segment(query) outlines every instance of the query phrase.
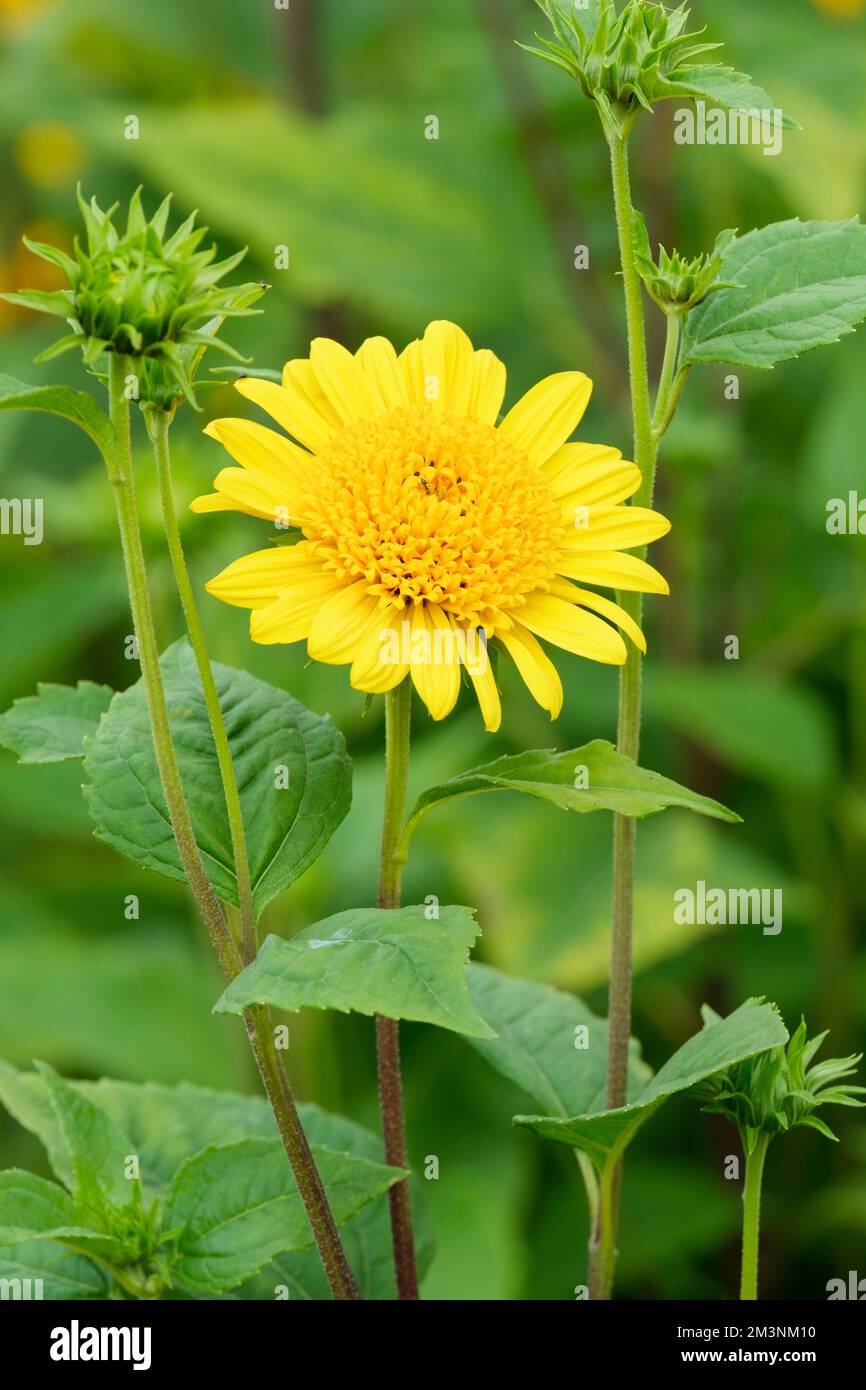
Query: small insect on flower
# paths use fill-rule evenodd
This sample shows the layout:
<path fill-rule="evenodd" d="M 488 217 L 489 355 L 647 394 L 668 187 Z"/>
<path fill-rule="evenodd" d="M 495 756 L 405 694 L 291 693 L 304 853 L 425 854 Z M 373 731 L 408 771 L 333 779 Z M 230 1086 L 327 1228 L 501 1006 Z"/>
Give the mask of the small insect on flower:
<path fill-rule="evenodd" d="M 384 338 L 369 338 L 354 355 L 333 340 L 314 339 L 309 358 L 287 362 L 281 384 L 253 377 L 239 378 L 236 389 L 271 415 L 290 437 L 244 419 L 218 419 L 206 427 L 240 465 L 218 473 L 214 492 L 191 503 L 195 512 L 235 510 L 297 528 L 297 543 L 256 552 L 234 562 L 206 586 L 226 603 L 251 609 L 251 637 L 259 643 L 292 643 L 306 638 L 310 657 L 329 664 L 351 664 L 350 684 L 360 691 L 382 694 L 409 676 L 434 719 L 445 718 L 457 702 L 462 665 L 474 685 L 488 731 L 500 726 L 500 699 L 489 653 L 493 642 L 510 656 L 536 701 L 555 718 L 563 705 L 561 679 L 538 639 L 598 662 L 622 665 L 628 653 L 618 628 L 645 651 L 641 629 L 619 605 L 583 586 L 589 584 L 642 592 L 668 593 L 666 581 L 642 559 L 626 553 L 667 533 L 670 523 L 655 511 L 621 504 L 640 487 L 640 471 L 613 447 L 568 442 L 590 401 L 591 381 L 579 371 L 554 374 L 535 386 L 498 423 L 507 370 L 489 349 L 477 350 L 456 325 L 439 320 L 399 355 Z"/>

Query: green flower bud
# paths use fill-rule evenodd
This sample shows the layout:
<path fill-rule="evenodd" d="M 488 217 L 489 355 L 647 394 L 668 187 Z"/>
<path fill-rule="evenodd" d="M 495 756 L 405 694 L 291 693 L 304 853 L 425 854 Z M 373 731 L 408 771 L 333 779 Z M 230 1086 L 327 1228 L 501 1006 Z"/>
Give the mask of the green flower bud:
<path fill-rule="evenodd" d="M 728 229 L 719 234 L 709 255 L 700 255 L 689 262 L 676 251 L 669 252 L 660 245 L 658 262 L 653 257 L 645 221 L 641 213 L 634 211 L 634 258 L 636 267 L 651 298 L 666 313 L 684 313 L 718 290 L 737 287 L 734 283 L 719 279 L 725 254 L 736 239 L 736 231 Z"/>
<path fill-rule="evenodd" d="M 93 199 L 87 204 L 79 189 L 78 199 L 86 231 L 87 250 L 75 239 L 73 258 L 54 247 L 24 240 L 30 251 L 65 270 L 71 288 L 51 293 L 24 291 L 2 297 L 66 319 L 72 331 L 41 353 L 38 362 L 80 346 L 86 364 L 99 374 L 104 353 L 112 352 L 132 359 L 139 378 L 140 401 L 168 409 L 184 396 L 194 404 L 193 380 L 205 349 L 214 347 L 243 362 L 239 354 L 216 335 L 224 319 L 260 312 L 250 307 L 268 287 L 260 282 L 225 288 L 218 283 L 245 257 L 245 249 L 220 262 L 215 262 L 216 246 L 200 247 L 208 229 L 196 226 L 194 213 L 170 235 L 166 235 L 171 194 L 163 202 L 149 222 L 145 218 L 138 189 L 130 202 L 123 233 L 114 224 L 115 206 L 104 212 Z"/>
<path fill-rule="evenodd" d="M 707 53 L 722 46 L 715 43 L 700 42 L 700 33 L 684 33 L 690 15 L 685 3 L 672 11 L 654 0 L 628 0 L 619 16 L 613 0 L 536 0 L 554 30 L 555 41 L 538 37 L 544 48 L 527 50 L 564 70 L 578 81 L 584 93 L 597 104 L 606 127 L 621 135 L 626 132 L 641 108 L 651 110 L 655 102 L 685 93 L 681 78 L 691 74 Z"/>
<path fill-rule="evenodd" d="M 724 1114 L 739 1130 L 745 1153 L 751 1154 L 761 1133 L 773 1135 L 799 1127 L 811 1128 L 833 1140 L 837 1137 L 813 1111 L 829 1103 L 857 1108 L 865 1104 L 858 1097 L 866 1092 L 866 1088 L 850 1084 L 844 1079 L 854 1074 L 863 1054 L 811 1064 L 826 1037 L 825 1032 L 808 1041 L 805 1020 L 801 1022 L 788 1044 L 748 1058 L 709 1080 L 699 1090 L 706 1112 Z M 704 1016 L 715 1017 L 708 1009 Z"/>

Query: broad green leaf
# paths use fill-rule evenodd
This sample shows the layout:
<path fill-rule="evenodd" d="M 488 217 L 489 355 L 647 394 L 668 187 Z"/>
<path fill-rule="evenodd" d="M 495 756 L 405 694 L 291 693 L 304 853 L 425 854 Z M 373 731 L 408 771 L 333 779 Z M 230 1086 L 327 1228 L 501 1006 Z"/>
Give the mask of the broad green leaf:
<path fill-rule="evenodd" d="M 0 1245 L 10 1245 L 37 1238 L 51 1238 L 67 1235 L 71 1240 L 80 1235 L 86 1238 L 96 1233 L 89 1214 L 57 1184 L 22 1170 L 10 1169 L 0 1172 Z"/>
<path fill-rule="evenodd" d="M 216 1012 L 239 1013 L 253 1003 L 265 1003 L 292 1012 L 304 1007 L 329 1008 L 429 1023 L 471 1036 L 489 1037 L 493 1034 L 470 1003 L 464 968 L 479 929 L 471 908 L 451 906 L 440 907 L 437 920 L 429 920 L 424 906 L 407 906 L 395 909 L 355 909 L 337 914 L 287 940 L 273 935 L 266 939 L 255 960 L 231 982 L 215 1007 Z"/>
<path fill-rule="evenodd" d="M 132 1154 L 129 1140 L 98 1106 L 58 1075 L 50 1066 L 36 1062 L 37 1071 L 44 1080 L 58 1126 L 61 1141 L 68 1155 L 68 1161 L 62 1164 L 71 1174 L 71 1190 L 77 1202 L 95 1212 L 104 1212 L 108 1202 L 121 1208 L 138 1196 L 138 1184 L 126 1177 L 127 1161 Z"/>
<path fill-rule="evenodd" d="M 738 287 L 721 290 L 690 311 L 685 324 L 680 365 L 715 362 L 766 369 L 820 346 L 837 342 L 866 317 L 866 227 L 856 218 L 838 222 L 788 220 L 770 225 L 736 239 L 723 258 L 721 276 Z"/>
<path fill-rule="evenodd" d="M 175 1087 L 103 1079 L 69 1084 L 104 1111 L 113 1124 L 129 1138 L 131 1152 L 138 1156 L 145 1201 L 165 1195 L 178 1168 L 209 1146 L 231 1144 L 247 1138 L 275 1138 L 277 1133 L 272 1112 L 264 1098 L 181 1083 Z M 384 1300 L 396 1298 L 389 1212 L 385 1196 L 366 1204 L 341 1228 L 341 1238 L 365 1298 Z M 19 1123 L 36 1135 L 46 1147 L 53 1170 L 64 1184 L 71 1185 L 71 1167 L 42 1076 L 0 1063 L 0 1100 Z M 297 1108 L 320 1170 L 336 1155 L 348 1154 L 377 1163 L 383 1163 L 381 1138 L 342 1116 L 329 1114 L 315 1105 L 303 1103 Z M 327 1301 L 331 1296 L 317 1251 L 313 1249 L 281 1253 L 238 1293 L 241 1298 L 272 1299 L 277 1285 L 288 1285 L 292 1297 Z M 411 1177 L 417 1258 L 422 1277 L 432 1259 L 432 1237 L 424 1213 L 422 1184 Z"/>
<path fill-rule="evenodd" d="M 599 1169 L 620 1156 L 642 1124 L 673 1094 L 687 1090 L 735 1062 L 785 1043 L 788 1037 L 787 1030 L 775 1007 L 757 999 L 750 999 L 729 1016 L 708 1023 L 673 1055 L 646 1085 L 634 1101 L 618 1109 L 563 1118 L 559 1116 L 521 1115 L 513 1117 L 515 1124 L 585 1153 Z"/>
<path fill-rule="evenodd" d="M 109 1277 L 94 1262 L 51 1240 L 31 1240 L 0 1248 L 0 1285 L 9 1292 L 3 1296 L 30 1300 L 40 1297 L 47 1301 L 106 1299 L 109 1293 Z"/>
<path fill-rule="evenodd" d="M 280 1251 L 308 1249 L 314 1242 L 310 1224 L 279 1139 L 250 1138 L 231 1145 L 210 1148 L 185 1163 L 175 1177 L 167 1198 L 163 1224 L 166 1230 L 179 1228 L 172 1271 L 174 1278 L 195 1293 L 211 1294 L 232 1289 L 255 1274 Z M 404 1171 L 354 1156 L 323 1150 L 316 1157 L 338 1226 L 404 1176 Z"/>
<path fill-rule="evenodd" d="M 772 115 L 778 109 L 770 95 L 747 75 L 724 65 L 705 64 L 690 70 L 681 69 L 676 72 L 674 80 L 684 96 L 706 100 L 709 104 L 723 107 L 736 112 L 751 114 L 758 113 Z M 780 111 L 780 123 L 784 128 L 794 130 L 799 129 L 798 123 L 785 113 Z"/>
<path fill-rule="evenodd" d="M 243 672 L 214 663 L 213 669 L 241 792 L 255 904 L 259 911 L 310 866 L 348 810 L 351 797 L 350 765 L 343 739 L 329 718 L 315 715 L 287 694 Z M 144 688 L 140 682 L 114 698 L 86 752 L 84 795 L 99 837 L 139 863 L 182 881 L 184 874 L 167 815 L 152 745 Z M 161 664 L 181 775 L 185 786 L 197 842 L 214 889 L 224 901 L 237 905 L 237 888 L 223 791 L 207 714 L 191 647 L 183 640 L 163 653 Z"/>
<path fill-rule="evenodd" d="M 470 994 L 481 1016 L 496 1033 L 495 1039 L 470 1039 L 473 1047 L 499 1072 L 551 1113 L 562 1117 L 596 1112 L 604 1107 L 607 1060 L 608 1022 L 594 1015 L 580 998 L 540 983 L 512 978 L 491 967 L 473 963 L 467 969 Z M 629 1073 L 629 1097 L 640 1093 L 651 1078 L 651 1069 L 641 1060 L 639 1044 L 633 1040 Z"/>
<path fill-rule="evenodd" d="M 639 819 L 671 807 L 680 807 L 721 820 L 736 822 L 741 818 L 727 808 L 637 764 L 617 752 L 611 742 L 596 740 L 581 747 L 563 752 L 544 750 L 508 755 L 428 789 L 417 800 L 410 815 L 405 834 L 407 840 L 423 815 L 436 805 L 449 799 L 489 791 L 519 791 L 548 801 L 562 809 L 583 812 L 608 810 Z"/>
<path fill-rule="evenodd" d="M 106 711 L 114 693 L 109 687 L 88 681 L 79 681 L 76 687 L 39 682 L 36 695 L 16 700 L 10 710 L 0 716 L 0 744 L 16 753 L 21 763 L 45 763 L 84 757 L 84 740 L 95 733 L 102 714 Z"/>
<path fill-rule="evenodd" d="M 62 416 L 86 432 L 99 449 L 104 458 L 110 457 L 115 448 L 114 430 L 108 417 L 89 394 L 63 386 L 50 386 L 32 387 L 5 375 L 0 375 L 0 410 L 34 410 Z"/>

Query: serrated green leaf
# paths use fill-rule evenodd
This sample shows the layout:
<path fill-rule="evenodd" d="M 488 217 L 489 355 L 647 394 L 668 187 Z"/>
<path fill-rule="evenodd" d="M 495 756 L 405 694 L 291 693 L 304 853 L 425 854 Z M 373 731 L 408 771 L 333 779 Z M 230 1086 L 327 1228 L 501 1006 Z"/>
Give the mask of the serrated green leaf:
<path fill-rule="evenodd" d="M 310 866 L 347 812 L 351 798 L 350 764 L 342 737 L 330 719 L 313 714 L 290 696 L 244 672 L 214 663 L 213 670 L 240 788 L 255 903 L 259 911 Z M 115 697 L 86 751 L 84 797 L 99 837 L 140 864 L 182 881 L 184 874 L 168 818 L 155 760 L 144 688 L 141 682 Z M 214 890 L 224 900 L 237 906 L 237 888 L 225 802 L 210 726 L 192 651 L 184 640 L 164 652 L 161 664 L 179 765 L 199 849 Z"/>
<path fill-rule="evenodd" d="M 10 709 L 0 716 L 0 744 L 16 753 L 21 763 L 46 763 L 84 756 L 84 739 L 95 733 L 101 716 L 107 709 L 114 692 L 109 687 L 88 681 L 79 681 L 76 687 L 47 683 L 37 684 L 37 695 L 17 699 Z"/>
<path fill-rule="evenodd" d="M 132 1153 L 128 1137 L 121 1133 L 100 1108 L 57 1074 L 55 1070 L 43 1063 L 36 1062 L 36 1069 L 44 1082 L 51 1102 L 62 1142 L 68 1154 L 68 1170 L 71 1175 L 71 1191 L 77 1203 L 95 1213 L 104 1213 L 108 1203 L 122 1208 L 138 1195 L 137 1182 L 126 1177 L 127 1161 Z"/>
<path fill-rule="evenodd" d="M 45 412 L 61 416 L 85 431 L 97 446 L 105 459 L 111 455 L 116 447 L 113 427 L 108 417 L 89 394 L 63 386 L 32 387 L 0 373 L 0 410 L 31 410 Z"/>
<path fill-rule="evenodd" d="M 99 1107 L 129 1139 L 132 1152 L 138 1156 L 145 1200 L 164 1197 L 178 1168 L 208 1147 L 238 1142 L 244 1138 L 277 1138 L 273 1113 L 264 1098 L 181 1083 L 176 1086 L 132 1083 L 107 1079 L 68 1083 Z M 342 1242 L 365 1299 L 386 1300 L 396 1298 L 390 1218 L 384 1195 L 361 1208 L 341 1229 Z M 71 1186 L 70 1162 L 43 1079 L 35 1073 L 19 1071 L 0 1060 L 0 1099 L 17 1121 L 41 1139 L 59 1179 Z M 302 1103 L 297 1107 L 317 1165 L 321 1170 L 334 1154 L 348 1153 L 380 1164 L 383 1160 L 381 1138 L 342 1116 L 329 1114 L 316 1105 Z M 276 1285 L 287 1284 L 293 1297 L 326 1301 L 332 1298 L 318 1253 L 313 1249 L 281 1253 L 236 1295 L 245 1299 L 273 1298 Z M 413 1211 L 419 1272 L 422 1276 L 432 1260 L 433 1242 L 424 1213 L 422 1184 L 412 1177 Z"/>
<path fill-rule="evenodd" d="M 495 1040 L 470 1038 L 471 1045 L 499 1072 L 552 1114 L 564 1117 L 603 1110 L 606 1084 L 608 1023 L 594 1014 L 579 997 L 537 982 L 515 979 L 487 965 L 472 963 L 466 968 L 470 995 L 479 1013 L 496 1033 Z M 629 1068 L 629 1097 L 641 1093 L 653 1073 L 641 1059 L 639 1044 L 633 1040 Z"/>
<path fill-rule="evenodd" d="M 723 258 L 721 275 L 737 287 L 721 290 L 689 313 L 685 322 L 681 365 L 716 362 L 767 369 L 819 346 L 836 343 L 866 317 L 866 227 L 856 218 L 838 222 L 802 222 L 796 219 L 773 224 L 736 239 Z"/>
<path fill-rule="evenodd" d="M 165 1229 L 181 1228 L 174 1248 L 173 1278 L 194 1292 L 209 1294 L 230 1290 L 251 1277 L 281 1251 L 307 1249 L 314 1243 L 310 1224 L 280 1141 L 253 1137 L 230 1145 L 209 1148 L 184 1164 L 175 1177 L 166 1202 L 163 1224 Z M 334 1216 L 338 1226 L 404 1176 L 404 1171 L 350 1155 L 323 1150 L 316 1156 Z"/>
<path fill-rule="evenodd" d="M 80 1235 L 86 1238 L 97 1232 L 87 1211 L 57 1184 L 22 1170 L 10 1169 L 0 1172 L 0 1245 L 6 1246 L 34 1239 L 49 1239 L 64 1235 L 72 1239 Z"/>
<path fill-rule="evenodd" d="M 789 1035 L 775 1007 L 752 998 L 726 1018 L 710 1021 L 672 1056 L 647 1084 L 634 1101 L 618 1109 L 592 1114 L 586 1113 L 568 1118 L 524 1115 L 514 1116 L 514 1123 L 585 1153 L 599 1169 L 620 1156 L 642 1124 L 672 1095 L 689 1089 L 736 1062 L 785 1043 Z"/>
<path fill-rule="evenodd" d="M 619 753 L 609 741 L 596 740 L 581 747 L 563 752 L 541 750 L 506 756 L 428 789 L 417 799 L 407 823 L 406 838 L 413 832 L 420 818 L 436 805 L 452 798 L 491 791 L 517 791 L 541 798 L 565 810 L 584 812 L 607 810 L 638 819 L 677 806 L 721 820 L 736 822 L 741 819 L 727 808 L 637 764 Z"/>
<path fill-rule="evenodd" d="M 97 1264 L 51 1240 L 31 1240 L 0 1248 L 0 1281 L 6 1281 L 6 1286 L 19 1290 L 22 1299 L 42 1297 L 45 1301 L 106 1299 L 109 1292 L 109 1278 Z"/>
<path fill-rule="evenodd" d="M 328 1008 L 430 1023 L 471 1036 L 489 1037 L 493 1034 L 470 1003 L 464 971 L 469 952 L 479 932 L 472 908 L 452 906 L 439 907 L 437 920 L 428 920 L 425 906 L 406 906 L 395 909 L 354 909 L 334 915 L 287 940 L 269 935 L 254 961 L 232 981 L 214 1008 L 216 1012 L 239 1013 L 254 1003 L 266 1003 L 291 1012 L 305 1007 Z"/>

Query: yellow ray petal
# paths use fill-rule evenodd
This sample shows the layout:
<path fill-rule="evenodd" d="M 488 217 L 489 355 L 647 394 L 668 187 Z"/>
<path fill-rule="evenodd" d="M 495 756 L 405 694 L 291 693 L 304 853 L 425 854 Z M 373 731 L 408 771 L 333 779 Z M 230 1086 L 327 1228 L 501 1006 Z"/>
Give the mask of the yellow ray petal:
<path fill-rule="evenodd" d="M 378 600 L 369 594 L 369 585 L 365 579 L 339 590 L 322 605 L 312 622 L 308 638 L 308 653 L 311 658 L 327 664 L 342 664 L 353 661 L 358 645 L 378 607 Z"/>
<path fill-rule="evenodd" d="M 623 459 L 619 450 L 600 445 L 581 443 L 564 444 L 544 465 L 543 471 L 554 496 L 570 502 L 574 493 L 574 502 L 586 505 L 605 503 L 611 505 L 618 503 L 633 495 L 640 485 L 641 477 L 640 470 L 632 463 Z"/>
<path fill-rule="evenodd" d="M 409 672 L 408 659 L 404 659 L 408 646 L 409 622 L 404 615 L 392 616 L 395 610 L 384 610 L 376 613 L 371 619 L 358 645 L 350 672 L 350 683 L 353 688 L 368 693 L 384 693 L 399 684 Z"/>
<path fill-rule="evenodd" d="M 581 372 L 566 372 L 549 376 L 528 391 L 507 414 L 499 427 L 500 431 L 525 450 L 531 459 L 538 464 L 544 464 L 570 436 L 584 414 L 592 391 L 592 382 Z"/>
<path fill-rule="evenodd" d="M 557 570 L 563 576 L 624 591 L 663 594 L 670 594 L 669 584 L 660 573 L 644 561 L 635 556 L 621 552 L 608 551 L 582 554 L 576 553 L 558 561 Z"/>
<path fill-rule="evenodd" d="M 373 386 L 384 409 L 409 404 L 409 394 L 404 376 L 400 369 L 396 352 L 390 341 L 383 337 L 370 337 L 363 342 L 356 353 L 356 357 Z"/>
<path fill-rule="evenodd" d="M 410 403 L 425 403 L 427 399 L 425 392 L 423 346 L 419 338 L 408 344 L 399 356 L 398 363 L 406 388 Z"/>
<path fill-rule="evenodd" d="M 649 509 L 629 505 L 615 506 L 589 506 L 581 519 L 581 526 L 566 531 L 561 543 L 566 556 L 589 551 L 620 549 L 628 550 L 647 544 L 668 533 L 671 523 L 662 515 Z"/>
<path fill-rule="evenodd" d="M 354 356 L 337 341 L 321 337 L 313 340 L 310 350 L 310 361 L 321 389 L 342 423 L 369 418 L 380 411 L 376 396 L 363 368 Z"/>
<path fill-rule="evenodd" d="M 415 688 L 434 720 L 440 720 L 448 715 L 455 705 L 460 689 L 460 666 L 453 627 L 448 617 L 436 606 L 414 605 L 411 615 L 410 672 Z"/>
<path fill-rule="evenodd" d="M 333 573 L 320 570 L 316 573 L 297 578 L 291 590 L 284 593 L 270 605 L 254 610 L 251 616 L 250 633 L 252 640 L 262 644 L 291 643 L 308 637 L 313 620 L 326 598 L 343 585 Z"/>
<path fill-rule="evenodd" d="M 327 419 L 319 407 L 312 403 L 301 382 L 307 375 L 303 368 L 310 368 L 308 363 L 291 362 L 284 367 L 282 385 L 255 377 L 241 377 L 236 380 L 235 387 L 244 396 L 262 408 L 295 439 L 314 452 L 321 450 L 339 425 Z"/>
<path fill-rule="evenodd" d="M 298 518 L 293 515 L 291 489 L 285 480 L 280 484 L 270 477 L 254 472 L 250 469 L 230 467 L 221 470 L 214 480 L 214 488 L 225 500 L 225 506 L 215 506 L 209 495 L 195 499 L 189 506 L 195 512 L 201 512 L 230 509 L 235 510 L 270 521 L 283 527 L 298 524 Z"/>
<path fill-rule="evenodd" d="M 615 629 L 601 619 L 556 595 L 539 593 L 530 597 L 519 610 L 520 619 L 526 627 L 543 639 L 570 652 L 602 663 L 620 665 L 625 662 L 627 655 L 625 644 Z"/>
<path fill-rule="evenodd" d="M 505 394 L 506 384 L 506 367 L 489 349 L 479 349 L 474 354 L 474 362 L 472 388 L 467 413 L 491 425 L 496 424 Z"/>
<path fill-rule="evenodd" d="M 510 631 L 497 633 L 514 662 L 520 675 L 536 702 L 555 719 L 560 713 L 563 701 L 563 689 L 557 670 L 533 635 L 521 623 L 515 623 Z"/>
<path fill-rule="evenodd" d="M 468 669 L 479 703 L 485 728 L 489 732 L 497 732 L 501 722 L 501 703 L 492 664 L 488 659 L 483 670 Z"/>
<path fill-rule="evenodd" d="M 321 564 L 310 552 L 309 543 L 302 542 L 295 546 L 273 547 L 246 555 L 233 562 L 205 585 L 206 590 L 215 597 L 231 605 L 255 609 L 272 603 L 298 580 L 302 581 L 322 572 Z"/>
<path fill-rule="evenodd" d="M 569 586 L 568 600 L 577 602 L 582 606 L 593 610 L 614 624 L 629 636 L 642 653 L 646 653 L 646 640 L 640 627 L 622 607 L 610 600 L 593 592 Z M 552 591 L 566 597 L 564 593 L 555 584 Z"/>
<path fill-rule="evenodd" d="M 468 413 L 474 378 L 474 356 L 472 344 L 467 335 L 451 322 L 442 320 L 429 323 L 422 342 L 423 366 L 425 388 L 434 407 L 461 416 Z"/>
<path fill-rule="evenodd" d="M 277 481 L 289 485 L 296 494 L 306 485 L 314 457 L 275 431 L 252 421 L 236 418 L 211 420 L 202 432 L 218 441 L 241 466 L 270 477 Z"/>

